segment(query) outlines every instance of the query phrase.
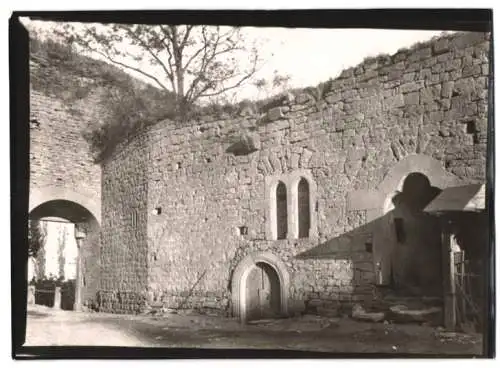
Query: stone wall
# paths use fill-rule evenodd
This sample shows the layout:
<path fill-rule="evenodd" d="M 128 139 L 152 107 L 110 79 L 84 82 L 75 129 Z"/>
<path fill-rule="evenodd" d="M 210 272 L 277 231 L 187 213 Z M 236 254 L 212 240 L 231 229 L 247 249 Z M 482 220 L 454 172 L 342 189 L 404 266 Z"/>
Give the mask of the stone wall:
<path fill-rule="evenodd" d="M 100 229 L 101 167 L 95 163 L 88 144 L 81 134 L 89 123 L 99 118 L 101 113 L 98 102 L 99 98 L 98 93 L 92 93 L 81 99 L 66 99 L 31 88 L 30 93 L 30 207 L 31 215 L 49 217 L 64 217 L 67 221 L 78 222 L 88 233 L 80 251 L 82 257 L 83 275 L 82 302 L 95 299 L 96 292 L 100 289 Z M 31 63 L 31 74 L 38 73 L 39 64 Z M 87 206 L 87 198 L 90 203 L 99 205 Z M 81 219 L 83 213 L 85 220 Z"/>
<path fill-rule="evenodd" d="M 360 221 L 358 213 L 339 213 L 334 217 L 326 212 L 345 208 L 345 197 L 337 191 L 329 190 L 335 185 L 334 172 L 330 177 L 331 183 L 319 173 L 322 168 L 311 165 L 319 154 L 300 145 L 279 146 L 240 156 L 234 156 L 225 152 L 229 144 L 216 138 L 231 135 L 231 131 L 253 124 L 252 120 L 243 119 L 239 121 L 217 121 L 173 131 L 159 125 L 151 136 L 156 138 L 151 144 L 151 174 L 149 182 L 148 225 L 153 242 L 150 246 L 150 293 L 153 300 L 162 302 L 174 309 L 186 300 L 186 307 L 206 306 L 227 309 L 230 298 L 231 275 L 238 262 L 249 253 L 270 251 L 278 256 L 289 268 L 291 289 L 290 298 L 299 304 L 312 299 L 337 300 L 339 295 L 350 295 L 353 287 L 350 279 L 353 273 L 352 254 L 346 252 L 344 259 L 324 261 L 295 261 L 294 256 L 325 240 L 349 230 Z M 308 239 L 271 240 L 266 234 L 266 222 L 270 197 L 266 191 L 265 178 L 270 175 L 277 175 L 298 169 L 308 170 L 317 181 L 318 189 L 316 199 L 312 206 L 314 217 L 318 213 L 320 233 Z M 263 147 L 265 147 L 270 124 L 259 127 Z M 240 235 L 239 230 L 243 226 L 248 228 L 248 235 Z M 355 256 L 361 261 L 371 256 L 362 253 Z M 152 215 L 154 208 L 161 208 L 161 215 Z M 192 295 L 187 298 L 192 288 Z"/>
<path fill-rule="evenodd" d="M 135 295 L 136 275 L 134 269 L 147 269 L 144 265 L 138 266 L 135 262 L 141 258 L 131 254 L 129 249 L 122 247 L 140 239 L 145 245 L 145 215 L 140 206 L 141 199 L 127 196 L 124 200 L 118 191 L 113 190 L 114 196 L 138 212 L 136 226 L 124 234 L 118 229 L 118 236 L 112 230 L 101 235 L 101 165 L 94 161 L 95 154 L 84 136 L 91 128 L 106 123 L 114 116 L 108 101 L 110 96 L 123 95 L 131 89 L 144 90 L 145 83 L 134 79 L 116 67 L 78 54 L 63 45 L 31 39 L 30 66 L 30 216 L 60 217 L 77 224 L 87 235 L 82 241 L 80 250 L 83 279 L 82 302 L 89 305 L 99 301 L 108 310 L 130 311 L 140 309 L 141 295 Z M 106 229 L 122 221 L 128 224 L 131 220 L 131 211 L 127 211 L 126 218 L 105 217 Z M 105 187 L 128 186 L 124 191 L 128 194 L 136 188 L 136 182 L 128 182 L 132 177 L 125 176 L 121 182 Z M 102 205 L 107 212 L 114 215 L 117 211 L 106 202 Z M 111 272 L 105 267 L 101 276 L 101 260 L 106 267 L 113 263 L 117 269 Z M 134 166 L 130 171 L 142 178 L 147 177 Z M 101 253 L 101 236 L 109 246 Z M 134 278 L 134 287 L 129 287 L 127 281 Z M 123 241 L 124 237 L 135 237 L 132 241 Z M 122 294 L 116 293 L 120 286 Z M 153 93 L 147 96 L 158 97 Z M 119 207 L 120 212 L 125 207 Z M 139 253 L 146 254 L 145 250 Z"/>
<path fill-rule="evenodd" d="M 122 145 L 118 150 L 113 159 L 103 162 L 102 189 L 103 197 L 102 208 L 104 215 L 102 221 L 102 238 L 101 261 L 103 266 L 101 273 L 101 289 L 99 295 L 99 307 L 101 311 L 130 313 L 141 311 L 145 305 L 147 284 L 148 262 L 146 211 L 148 190 L 147 181 L 147 166 L 145 162 L 148 158 L 146 144 L 143 137 L 139 136 L 131 143 Z"/>
<path fill-rule="evenodd" d="M 373 58 L 345 71 L 316 96 L 305 93 L 285 96 L 263 115 L 221 119 L 207 118 L 180 128 L 168 121 L 160 123 L 127 147 L 119 149 L 103 168 L 103 213 L 110 217 L 103 225 L 107 238 L 105 248 L 145 249 L 144 238 L 127 237 L 130 225 L 127 214 L 137 203 L 131 198 L 138 198 L 148 233 L 147 261 L 142 251 L 135 251 L 127 266 L 134 268 L 139 276 L 129 284 L 142 289 L 147 272 L 147 302 L 174 308 L 202 306 L 228 310 L 235 299 L 231 292 L 232 273 L 243 258 L 256 252 L 271 252 L 283 262 L 290 276 L 288 308 L 290 312 L 312 309 L 323 311 L 373 297 L 370 284 L 375 282 L 373 255 L 365 247 L 365 239 L 335 243 L 338 236 L 348 234 L 373 220 L 368 214 L 370 207 L 351 207 L 347 198 L 354 192 L 377 188 L 396 164 L 414 155 L 430 157 L 461 182 L 481 182 L 485 180 L 488 60 L 489 35 L 471 33 L 453 35 L 419 45 L 391 56 Z M 310 209 L 316 227 L 308 238 L 271 240 L 267 231 L 271 196 L 266 187 L 266 177 L 298 173 L 300 169 L 311 177 L 315 188 Z M 299 257 L 302 253 L 332 243 L 327 258 L 305 259 Z M 103 258 L 110 279 L 120 280 L 122 262 Z M 234 145 L 247 146 L 253 141 L 245 154 L 231 152 Z M 240 227 L 247 227 L 248 233 L 240 233 Z"/>
<path fill-rule="evenodd" d="M 101 191 L 101 169 L 99 165 L 94 163 L 88 144 L 82 136 L 82 131 L 91 121 L 97 118 L 99 111 L 96 107 L 96 96 L 90 96 L 86 99 L 72 102 L 67 102 L 55 96 L 51 96 L 32 89 L 30 95 L 30 192 L 47 187 L 54 187 L 69 188 L 100 201 Z"/>

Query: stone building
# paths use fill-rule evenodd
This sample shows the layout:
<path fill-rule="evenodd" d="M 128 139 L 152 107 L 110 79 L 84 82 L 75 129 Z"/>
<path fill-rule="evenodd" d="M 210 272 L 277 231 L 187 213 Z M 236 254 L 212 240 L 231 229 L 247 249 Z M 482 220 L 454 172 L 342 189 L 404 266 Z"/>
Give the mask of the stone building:
<path fill-rule="evenodd" d="M 138 312 L 153 307 L 178 308 L 213 308 L 246 319 L 277 315 L 288 315 L 314 309 L 317 313 L 328 313 L 358 302 L 369 304 L 376 298 L 381 287 L 390 287 L 404 294 L 440 297 L 441 264 L 439 223 L 421 210 L 444 188 L 464 184 L 485 182 L 489 62 L 489 33 L 458 33 L 420 44 L 391 56 L 371 58 L 347 70 L 316 93 L 287 94 L 260 115 L 244 111 L 237 117 L 208 117 L 182 125 L 169 121 L 162 121 L 118 146 L 101 165 L 101 227 L 100 266 L 97 302 L 101 311 Z"/>

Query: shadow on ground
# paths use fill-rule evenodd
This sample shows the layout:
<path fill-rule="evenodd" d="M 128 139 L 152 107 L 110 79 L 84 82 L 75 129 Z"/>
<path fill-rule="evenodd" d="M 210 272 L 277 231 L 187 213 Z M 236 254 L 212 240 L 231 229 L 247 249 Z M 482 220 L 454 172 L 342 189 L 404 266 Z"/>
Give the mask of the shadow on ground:
<path fill-rule="evenodd" d="M 400 325 L 358 322 L 347 318 L 324 318 L 317 316 L 304 316 L 290 319 L 268 320 L 252 325 L 242 325 L 236 320 L 220 317 L 189 314 L 169 314 L 162 316 L 139 316 L 90 313 L 60 312 L 43 316 L 40 312 L 28 313 L 27 345 L 36 347 L 41 340 L 46 345 L 74 345 L 157 347 L 178 348 L 287 350 L 338 353 L 399 353 L 408 354 L 479 356 L 482 350 L 482 341 L 480 335 L 448 334 L 435 328 L 416 325 Z"/>
<path fill-rule="evenodd" d="M 346 318 L 338 319 L 330 319 L 313 316 L 304 316 L 300 318 L 276 320 L 256 325 L 241 325 L 235 321 L 221 318 L 197 317 L 167 315 L 163 318 L 113 319 L 106 320 L 104 323 L 124 330 L 147 344 L 154 346 L 237 349 L 241 348 L 264 349 L 279 349 L 343 353 L 401 353 L 412 354 L 477 355 L 482 353 L 482 337 L 460 334 L 448 334 L 431 327 L 415 325 L 392 325 L 358 322 Z"/>

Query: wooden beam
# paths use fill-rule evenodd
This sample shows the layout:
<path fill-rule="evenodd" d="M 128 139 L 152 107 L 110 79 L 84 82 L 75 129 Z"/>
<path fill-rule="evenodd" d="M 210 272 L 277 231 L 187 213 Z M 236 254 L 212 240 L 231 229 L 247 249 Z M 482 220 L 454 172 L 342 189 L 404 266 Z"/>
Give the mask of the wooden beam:
<path fill-rule="evenodd" d="M 453 331 L 456 327 L 456 302 L 454 272 L 454 265 L 453 252 L 451 246 L 451 231 L 449 221 L 446 220 L 442 222 L 442 245 L 443 285 L 444 309 L 444 323 L 447 330 Z"/>
<path fill-rule="evenodd" d="M 75 292 L 74 311 L 82 311 L 82 297 L 83 287 L 82 283 L 83 277 L 82 250 L 82 239 L 77 239 L 78 252 L 77 261 L 77 272 L 76 279 Z"/>

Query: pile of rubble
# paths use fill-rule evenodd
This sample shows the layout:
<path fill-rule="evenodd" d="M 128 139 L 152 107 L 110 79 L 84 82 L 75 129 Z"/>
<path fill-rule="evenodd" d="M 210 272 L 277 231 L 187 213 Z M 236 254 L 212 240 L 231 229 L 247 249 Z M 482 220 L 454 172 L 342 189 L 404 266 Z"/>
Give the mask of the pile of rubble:
<path fill-rule="evenodd" d="M 361 305 L 357 304 L 353 306 L 351 317 L 354 319 L 367 322 L 383 322 L 385 321 L 395 323 L 415 323 L 431 325 L 440 325 L 442 318 L 442 307 L 432 306 L 416 309 L 410 309 L 408 306 L 400 304 L 389 306 L 387 310 L 377 311 L 366 311 Z"/>

